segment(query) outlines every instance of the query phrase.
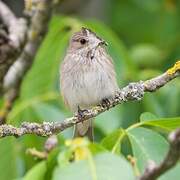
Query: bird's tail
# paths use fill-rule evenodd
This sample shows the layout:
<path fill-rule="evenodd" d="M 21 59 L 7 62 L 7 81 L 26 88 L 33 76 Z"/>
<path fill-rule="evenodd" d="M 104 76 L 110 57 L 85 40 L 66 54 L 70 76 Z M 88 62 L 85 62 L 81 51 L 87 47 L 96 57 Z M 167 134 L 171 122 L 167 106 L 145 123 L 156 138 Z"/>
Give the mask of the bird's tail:
<path fill-rule="evenodd" d="M 93 128 L 92 119 L 90 119 L 79 123 L 76 125 L 75 126 L 74 133 L 74 137 L 83 137 L 85 136 L 89 138 L 89 140 L 93 141 L 94 140 L 93 133 Z"/>

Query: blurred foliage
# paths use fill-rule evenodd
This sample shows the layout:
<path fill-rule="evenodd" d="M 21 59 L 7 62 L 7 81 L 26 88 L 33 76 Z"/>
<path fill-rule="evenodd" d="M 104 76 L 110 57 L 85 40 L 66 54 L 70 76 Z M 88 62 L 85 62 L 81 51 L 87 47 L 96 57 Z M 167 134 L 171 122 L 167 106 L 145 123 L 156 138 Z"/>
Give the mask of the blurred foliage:
<path fill-rule="evenodd" d="M 180 58 L 180 1 L 172 0 L 149 0 L 145 1 L 135 0 L 113 0 L 107 2 L 107 12 L 108 18 L 104 23 L 94 19 L 83 19 L 72 16 L 54 16 L 49 26 L 49 31 L 37 55 L 33 66 L 24 79 L 21 89 L 21 95 L 8 117 L 8 123 L 18 125 L 24 121 L 38 122 L 49 121 L 61 121 L 65 118 L 72 115 L 64 106 L 59 90 L 59 65 L 63 59 L 70 35 L 83 26 L 90 28 L 107 41 L 109 45 L 107 49 L 114 61 L 117 74 L 118 84 L 122 87 L 131 81 L 135 81 L 147 79 L 157 75 L 161 73 L 175 62 L 177 58 Z M 126 103 L 102 114 L 96 118 L 95 125 L 95 137 L 96 143 L 83 146 L 82 152 L 86 151 L 87 159 L 70 163 L 72 159 L 74 149 L 66 146 L 66 139 L 72 138 L 72 129 L 68 129 L 59 136 L 60 142 L 59 147 L 51 152 L 47 160 L 41 162 L 25 154 L 27 148 L 35 147 L 39 150 L 43 150 L 45 138 L 27 135 L 18 139 L 11 137 L 0 140 L 0 180 L 10 180 L 16 178 L 25 177 L 22 179 L 49 179 L 78 180 L 82 178 L 104 180 L 135 179 L 135 175 L 142 173 L 148 161 L 152 160 L 158 163 L 163 159 L 168 149 L 169 145 L 166 138 L 169 132 L 180 126 L 180 87 L 180 80 L 177 79 L 155 93 L 147 94 L 141 102 Z M 180 179 L 179 163 L 175 168 L 163 175 L 159 180 Z M 137 160 L 134 168 L 127 160 L 127 155 L 130 155 Z"/>

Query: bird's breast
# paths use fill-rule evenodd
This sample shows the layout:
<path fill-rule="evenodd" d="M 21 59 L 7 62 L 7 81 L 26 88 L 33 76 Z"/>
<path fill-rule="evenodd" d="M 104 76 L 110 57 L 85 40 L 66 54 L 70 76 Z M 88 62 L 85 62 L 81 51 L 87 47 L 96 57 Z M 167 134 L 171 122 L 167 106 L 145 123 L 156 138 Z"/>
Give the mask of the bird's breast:
<path fill-rule="evenodd" d="M 85 64 L 77 65 L 77 64 L 68 71 L 64 77 L 64 79 L 61 83 L 62 88 L 64 88 L 63 90 L 65 98 L 66 99 L 68 104 L 73 111 L 77 110 L 78 105 L 83 108 L 87 108 L 95 105 L 100 102 L 103 98 L 106 98 L 112 95 L 117 90 L 117 86 L 116 81 L 114 75 L 109 69 L 108 64 L 103 64 L 98 61 L 93 59 L 92 62 Z"/>

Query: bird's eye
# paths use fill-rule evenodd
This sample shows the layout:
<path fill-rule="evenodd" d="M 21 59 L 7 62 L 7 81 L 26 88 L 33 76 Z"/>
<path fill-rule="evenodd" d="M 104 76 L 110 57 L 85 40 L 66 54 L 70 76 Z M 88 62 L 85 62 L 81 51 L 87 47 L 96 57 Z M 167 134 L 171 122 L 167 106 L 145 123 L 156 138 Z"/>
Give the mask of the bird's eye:
<path fill-rule="evenodd" d="M 81 38 L 80 43 L 83 45 L 87 42 L 86 39 L 82 39 Z"/>

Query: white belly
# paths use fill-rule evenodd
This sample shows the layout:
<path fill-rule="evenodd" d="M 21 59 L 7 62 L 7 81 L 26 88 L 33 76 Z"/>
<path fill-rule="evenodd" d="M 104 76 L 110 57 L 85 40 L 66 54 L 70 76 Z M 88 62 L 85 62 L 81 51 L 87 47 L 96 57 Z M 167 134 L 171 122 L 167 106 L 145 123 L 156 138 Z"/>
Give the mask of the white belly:
<path fill-rule="evenodd" d="M 102 99 L 107 98 L 113 95 L 117 89 L 117 85 L 108 73 L 108 72 L 104 71 L 104 69 L 99 71 L 99 69 L 95 68 L 96 69 L 86 71 L 86 72 L 82 71 L 74 74 L 73 73 L 69 73 L 66 78 L 66 79 L 62 85 L 62 86 L 66 86 L 64 93 L 63 93 L 68 105 L 69 105 L 72 111 L 76 111 L 78 106 L 78 105 L 82 108 L 87 108 L 95 105 L 99 103 Z"/>

